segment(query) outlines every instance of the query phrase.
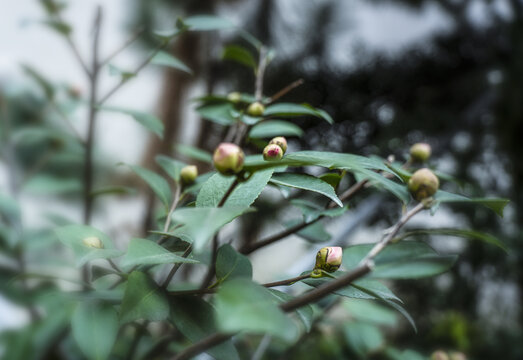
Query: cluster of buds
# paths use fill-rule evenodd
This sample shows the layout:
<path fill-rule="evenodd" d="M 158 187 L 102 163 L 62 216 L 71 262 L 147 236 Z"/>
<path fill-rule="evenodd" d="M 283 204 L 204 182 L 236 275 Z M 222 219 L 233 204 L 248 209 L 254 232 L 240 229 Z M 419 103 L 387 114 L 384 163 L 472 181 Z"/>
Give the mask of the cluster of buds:
<path fill-rule="evenodd" d="M 317 252 L 316 258 L 316 262 L 313 270 L 310 276 L 314 278 L 318 277 L 322 277 L 324 272 L 332 273 L 339 269 L 342 262 L 342 252 L 343 252 L 341 247 L 324 247 Z"/>
<path fill-rule="evenodd" d="M 264 160 L 269 161 L 276 161 L 281 160 L 287 148 L 287 140 L 283 137 L 279 136 L 272 139 L 266 147 L 264 148 L 263 153 Z"/>
<path fill-rule="evenodd" d="M 93 236 L 89 236 L 91 237 L 87 237 L 82 240 L 83 244 L 88 247 L 97 249 L 101 249 L 103 248 L 103 244 L 99 237 Z"/>
<path fill-rule="evenodd" d="M 428 198 L 435 194 L 439 187 L 439 180 L 437 176 L 430 170 L 426 168 L 423 168 L 416 171 L 408 181 L 408 188 L 411 193 L 416 200 L 421 201 L 424 199 Z"/>
<path fill-rule="evenodd" d="M 193 183 L 196 179 L 198 175 L 198 171 L 197 166 L 193 165 L 189 165 L 182 168 L 180 174 L 181 180 L 184 185 L 188 185 Z"/>
<path fill-rule="evenodd" d="M 214 166 L 218 172 L 224 175 L 234 175 L 239 173 L 243 169 L 244 163 L 244 153 L 240 147 L 232 143 L 221 143 L 216 149 L 213 156 L 213 160 Z"/>
<path fill-rule="evenodd" d="M 430 158 L 431 154 L 431 147 L 429 144 L 425 143 L 417 143 L 413 145 L 412 145 L 410 149 L 410 156 L 412 160 L 419 162 L 424 162 L 428 160 Z"/>

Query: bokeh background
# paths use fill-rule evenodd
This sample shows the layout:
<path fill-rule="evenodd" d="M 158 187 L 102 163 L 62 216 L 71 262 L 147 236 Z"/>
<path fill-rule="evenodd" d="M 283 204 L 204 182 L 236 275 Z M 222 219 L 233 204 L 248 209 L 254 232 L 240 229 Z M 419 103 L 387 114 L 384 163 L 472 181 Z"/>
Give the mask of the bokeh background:
<path fill-rule="evenodd" d="M 325 0 L 321 1 L 283 0 L 220 1 L 114 0 L 109 1 L 71 0 L 63 14 L 74 27 L 73 36 L 82 54 L 89 55 L 94 8 L 100 3 L 104 10 L 101 51 L 107 55 L 141 26 L 149 31 L 172 28 L 176 17 L 198 14 L 217 14 L 245 29 L 277 52 L 266 73 L 265 94 L 269 96 L 299 78 L 305 83 L 284 97 L 285 102 L 306 102 L 326 110 L 336 120 L 334 125 L 303 119 L 294 120 L 306 131 L 301 139 L 290 139 L 290 150 L 313 149 L 404 158 L 410 145 L 421 140 L 432 144 L 434 166 L 462 181 L 459 185 L 448 181 L 444 186 L 473 196 L 492 195 L 511 199 L 503 220 L 478 207 L 457 207 L 441 209 L 434 217 L 422 217 L 415 223 L 472 228 L 494 234 L 511 248 L 508 254 L 487 244 L 450 238 L 429 238 L 436 250 L 461 254 L 457 265 L 448 273 L 433 279 L 394 282 L 394 288 L 419 326 L 418 335 L 406 323 L 386 335 L 398 348 L 411 348 L 427 354 L 438 347 L 461 350 L 474 359 L 523 359 L 523 315 L 520 295 L 523 288 L 523 160 L 523 0 Z M 165 124 L 166 134 L 163 140 L 150 135 L 124 115 L 108 112 L 101 114 L 96 140 L 100 156 L 98 177 L 135 185 L 124 171 L 110 171 L 118 162 L 137 163 L 153 168 L 153 155 L 172 152 L 172 142 L 190 144 L 211 151 L 226 132 L 219 124 L 201 120 L 195 110 L 194 97 L 212 93 L 225 94 L 231 91 L 253 92 L 253 72 L 220 58 L 225 44 L 244 42 L 235 31 L 186 34 L 169 50 L 195 71 L 193 76 L 152 66 L 145 69 L 110 100 L 110 104 L 156 114 Z M 24 0 L 0 3 L 0 100 L 9 106 L 14 129 L 46 123 L 54 131 L 61 126 L 33 75 L 35 70 L 72 97 L 69 106 L 73 126 L 80 134 L 85 133 L 87 81 L 63 39 L 40 23 L 44 13 L 38 1 Z M 74 149 L 58 146 L 38 147 L 38 134 L 33 134 L 34 142 L 16 149 L 22 176 L 18 182 L 27 189 L 20 196 L 25 225 L 36 228 L 49 225 L 49 216 L 62 216 L 81 221 L 81 208 L 74 194 L 79 185 L 80 160 Z M 374 240 L 399 214 L 398 203 L 389 197 L 365 193 L 354 201 L 354 210 L 328 227 L 334 242 L 349 244 Z M 123 196 L 99 201 L 93 223 L 122 240 L 146 228 L 151 198 L 143 191 L 140 196 Z M 316 251 L 296 237 L 280 245 L 266 248 L 254 257 L 255 277 L 261 281 L 285 271 L 275 255 L 290 251 L 305 254 Z M 28 321 L 27 313 L 0 293 L 0 331 L 18 328 Z M 133 67 L 145 57 L 153 39 L 147 35 L 113 61 L 120 68 Z M 244 238 L 271 231 L 255 217 L 245 220 L 237 230 Z M 285 355 L 290 359 L 322 347 L 314 338 Z M 8 191 L 9 170 L 3 162 L 0 168 L 1 191 Z M 99 88 L 108 90 L 117 80 L 107 71 Z M 55 165 L 57 161 L 68 161 L 68 167 Z M 9 263 L 0 253 L 0 264 Z M 306 263 L 294 266 L 301 269 L 310 266 Z"/>

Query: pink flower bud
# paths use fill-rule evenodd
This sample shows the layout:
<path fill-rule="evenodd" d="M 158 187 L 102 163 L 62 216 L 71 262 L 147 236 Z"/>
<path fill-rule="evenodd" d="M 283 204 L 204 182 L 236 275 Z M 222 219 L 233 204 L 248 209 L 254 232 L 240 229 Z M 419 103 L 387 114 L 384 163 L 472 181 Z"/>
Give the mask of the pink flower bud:
<path fill-rule="evenodd" d="M 287 142 L 285 138 L 285 137 L 280 136 L 272 139 L 269 143 L 270 144 L 275 144 L 279 146 L 283 151 L 283 153 L 284 155 L 287 149 Z"/>
<path fill-rule="evenodd" d="M 214 153 L 213 158 L 214 165 L 217 171 L 224 175 L 231 175 L 239 173 L 243 169 L 244 159 L 244 154 L 240 147 L 232 143 L 221 143 L 216 149 Z"/>
<path fill-rule="evenodd" d="M 282 159 L 283 155 L 283 151 L 281 147 L 275 144 L 269 144 L 264 148 L 263 153 L 264 160 L 269 161 L 277 161 Z"/>
<path fill-rule="evenodd" d="M 343 251 L 341 247 L 324 247 L 318 251 L 316 258 L 316 263 L 314 269 L 315 270 L 319 269 L 328 272 L 335 272 L 340 266 L 342 262 L 342 257 Z"/>

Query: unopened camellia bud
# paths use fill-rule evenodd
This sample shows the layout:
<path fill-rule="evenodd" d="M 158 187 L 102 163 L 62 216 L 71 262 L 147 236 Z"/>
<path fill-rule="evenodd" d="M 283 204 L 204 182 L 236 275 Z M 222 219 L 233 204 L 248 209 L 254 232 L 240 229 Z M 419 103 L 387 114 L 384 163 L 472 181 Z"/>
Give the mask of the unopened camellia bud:
<path fill-rule="evenodd" d="M 435 194 L 439 187 L 439 180 L 437 176 L 430 170 L 426 168 L 423 168 L 416 171 L 408 181 L 408 188 L 411 193 L 416 200 L 420 201 L 426 198 L 430 197 Z"/>
<path fill-rule="evenodd" d="M 227 97 L 228 100 L 233 103 L 238 103 L 240 102 L 242 97 L 241 93 L 237 92 L 232 92 L 228 94 Z"/>
<path fill-rule="evenodd" d="M 99 249 L 103 248 L 103 244 L 99 238 L 94 236 L 89 236 L 91 237 L 87 237 L 82 240 L 83 244 L 89 247 Z"/>
<path fill-rule="evenodd" d="M 263 156 L 264 160 L 269 161 L 277 161 L 282 159 L 283 155 L 283 151 L 281 147 L 275 144 L 269 144 L 264 148 L 263 152 Z"/>
<path fill-rule="evenodd" d="M 194 182 L 198 175 L 198 170 L 196 166 L 194 165 L 189 165 L 182 168 L 180 173 L 181 179 L 184 184 L 191 184 Z"/>
<path fill-rule="evenodd" d="M 279 136 L 274 138 L 268 143 L 270 144 L 274 144 L 278 145 L 283 151 L 283 153 L 284 155 L 287 149 L 287 142 L 285 138 L 286 137 Z"/>
<path fill-rule="evenodd" d="M 215 167 L 217 171 L 224 175 L 232 175 L 238 173 L 243 169 L 244 161 L 244 153 L 241 148 L 236 145 L 232 143 L 221 143 L 216 149 L 213 156 L 213 162 Z"/>
<path fill-rule="evenodd" d="M 410 155 L 413 160 L 421 162 L 426 162 L 424 161 L 428 160 L 431 154 L 431 147 L 429 144 L 425 143 L 417 143 L 413 145 L 412 145 L 410 149 Z"/>
<path fill-rule="evenodd" d="M 445 351 L 439 350 L 437 350 L 431 354 L 430 360 L 449 360 L 449 358 Z"/>
<path fill-rule="evenodd" d="M 265 110 L 265 108 L 263 104 L 259 102 L 254 102 L 249 105 L 247 109 L 247 113 L 248 115 L 257 117 L 262 116 Z"/>
<path fill-rule="evenodd" d="M 343 252 L 341 247 L 324 247 L 318 251 L 316 257 L 316 261 L 315 265 L 314 270 L 323 270 L 330 273 L 336 271 L 340 266 L 342 262 L 342 252 Z"/>

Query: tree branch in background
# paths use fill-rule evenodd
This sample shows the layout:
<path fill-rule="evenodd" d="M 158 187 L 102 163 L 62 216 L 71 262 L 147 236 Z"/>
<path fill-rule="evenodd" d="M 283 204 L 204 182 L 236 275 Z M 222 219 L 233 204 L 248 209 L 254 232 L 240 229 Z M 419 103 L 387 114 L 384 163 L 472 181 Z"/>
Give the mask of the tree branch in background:
<path fill-rule="evenodd" d="M 271 97 L 268 100 L 267 104 L 270 104 L 274 102 L 288 93 L 297 87 L 305 83 L 303 79 L 298 79 L 279 91 Z"/>
<path fill-rule="evenodd" d="M 329 295 L 335 291 L 349 285 L 354 281 L 362 277 L 371 272 L 374 264 L 373 260 L 392 240 L 403 226 L 415 215 L 427 207 L 426 202 L 422 202 L 403 215 L 401 219 L 394 225 L 384 238 L 373 247 L 358 266 L 337 279 L 330 281 L 312 290 L 281 304 L 279 307 L 285 312 L 290 312 L 308 304 L 316 302 Z M 185 360 L 227 340 L 231 338 L 235 334 L 215 333 L 190 346 L 174 357 L 172 360 Z"/>

